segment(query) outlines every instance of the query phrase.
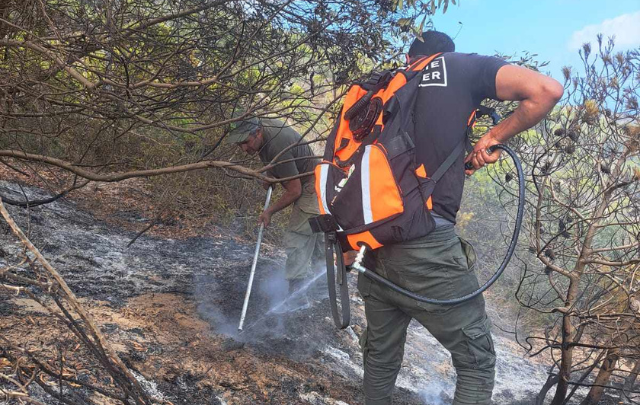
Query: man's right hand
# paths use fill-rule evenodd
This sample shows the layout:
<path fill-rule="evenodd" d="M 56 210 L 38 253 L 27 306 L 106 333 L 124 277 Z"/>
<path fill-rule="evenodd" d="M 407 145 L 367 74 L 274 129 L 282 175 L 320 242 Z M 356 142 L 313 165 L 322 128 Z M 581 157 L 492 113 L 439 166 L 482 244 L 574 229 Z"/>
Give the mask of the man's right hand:
<path fill-rule="evenodd" d="M 266 190 L 268 190 L 269 186 L 270 188 L 272 184 L 270 182 L 266 181 L 262 181 L 262 187 Z"/>
<path fill-rule="evenodd" d="M 489 154 L 488 149 L 492 146 L 501 143 L 494 138 L 490 132 L 488 132 L 478 140 L 478 141 L 474 146 L 473 151 L 464 159 L 465 163 L 470 163 L 473 168 L 471 169 L 466 169 L 465 172 L 467 175 L 471 175 L 477 170 L 483 167 L 487 164 L 495 163 L 499 158 L 501 153 L 500 149 L 494 151 L 493 153 Z"/>
<path fill-rule="evenodd" d="M 270 223 L 272 214 L 268 209 L 263 212 L 262 212 L 258 218 L 258 222 L 259 224 L 263 224 L 266 228 Z"/>

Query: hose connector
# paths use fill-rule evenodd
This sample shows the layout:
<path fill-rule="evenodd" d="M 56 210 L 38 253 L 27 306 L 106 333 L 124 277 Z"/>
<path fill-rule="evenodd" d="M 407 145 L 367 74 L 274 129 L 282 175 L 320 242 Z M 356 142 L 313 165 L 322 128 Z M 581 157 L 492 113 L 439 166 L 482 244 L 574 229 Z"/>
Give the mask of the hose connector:
<path fill-rule="evenodd" d="M 357 270 L 358 272 L 363 273 L 367 270 L 362 264 L 366 250 L 366 245 L 362 245 L 356 257 L 355 261 L 352 265 L 351 267 Z"/>

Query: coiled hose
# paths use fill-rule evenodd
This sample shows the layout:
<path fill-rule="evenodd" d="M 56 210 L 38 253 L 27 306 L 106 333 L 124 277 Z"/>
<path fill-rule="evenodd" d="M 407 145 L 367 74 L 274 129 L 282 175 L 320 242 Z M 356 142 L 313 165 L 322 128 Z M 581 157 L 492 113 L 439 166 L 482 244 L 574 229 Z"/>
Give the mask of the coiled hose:
<path fill-rule="evenodd" d="M 524 174 L 519 159 L 513 150 L 505 145 L 497 144 L 488 148 L 489 154 L 498 149 L 503 150 L 509 154 L 515 165 L 518 177 L 519 187 L 518 196 L 519 200 L 515 226 L 512 238 L 506 254 L 499 268 L 489 280 L 478 289 L 466 295 L 456 298 L 443 300 L 426 297 L 405 289 L 361 265 L 366 248 L 366 246 L 362 246 L 354 264 L 351 267 L 371 279 L 390 288 L 395 291 L 408 297 L 418 301 L 432 304 L 445 305 L 453 305 L 470 300 L 481 294 L 485 291 L 501 276 L 509 262 L 515 250 L 521 228 L 523 218 L 525 198 L 525 189 Z"/>

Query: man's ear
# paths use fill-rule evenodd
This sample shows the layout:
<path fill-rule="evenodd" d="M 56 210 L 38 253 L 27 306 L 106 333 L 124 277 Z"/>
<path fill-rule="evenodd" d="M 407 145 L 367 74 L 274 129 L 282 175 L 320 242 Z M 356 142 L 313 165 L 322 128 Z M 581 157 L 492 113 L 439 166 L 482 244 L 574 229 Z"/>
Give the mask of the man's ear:
<path fill-rule="evenodd" d="M 411 59 L 409 55 L 410 54 L 405 54 L 406 63 L 407 65 L 410 64 Z"/>

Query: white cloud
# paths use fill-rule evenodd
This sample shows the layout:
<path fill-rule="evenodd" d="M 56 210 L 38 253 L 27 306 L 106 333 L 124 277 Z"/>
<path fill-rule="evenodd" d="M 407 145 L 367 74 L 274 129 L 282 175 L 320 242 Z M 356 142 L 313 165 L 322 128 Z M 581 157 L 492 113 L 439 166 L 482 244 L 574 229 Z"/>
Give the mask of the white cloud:
<path fill-rule="evenodd" d="M 596 36 L 600 33 L 604 36 L 603 41 L 606 41 L 610 36 L 615 36 L 616 50 L 626 49 L 640 45 L 640 10 L 638 12 L 626 14 L 610 19 L 605 20 L 599 24 L 589 25 L 573 33 L 571 38 L 568 43 L 569 50 L 576 50 L 581 48 L 583 43 L 588 42 L 595 44 L 597 40 Z"/>

